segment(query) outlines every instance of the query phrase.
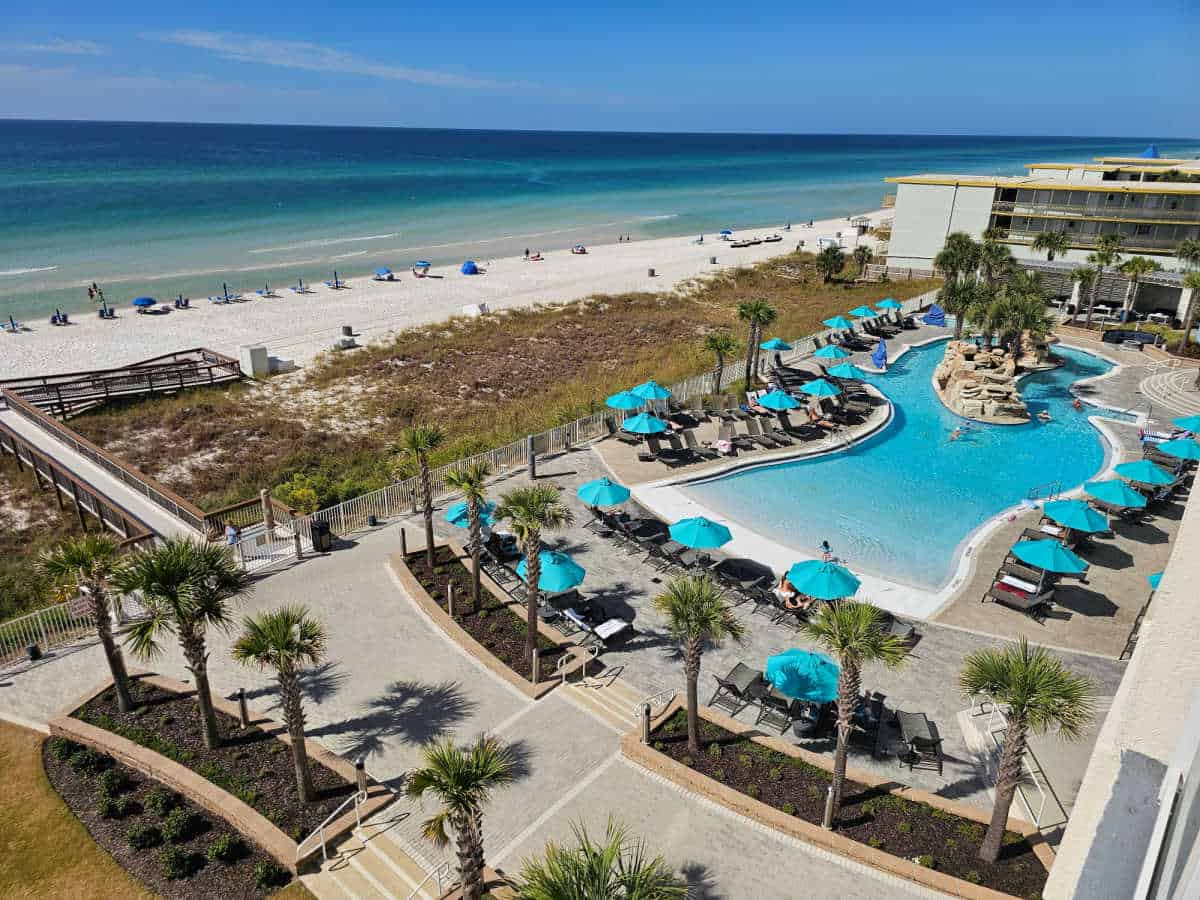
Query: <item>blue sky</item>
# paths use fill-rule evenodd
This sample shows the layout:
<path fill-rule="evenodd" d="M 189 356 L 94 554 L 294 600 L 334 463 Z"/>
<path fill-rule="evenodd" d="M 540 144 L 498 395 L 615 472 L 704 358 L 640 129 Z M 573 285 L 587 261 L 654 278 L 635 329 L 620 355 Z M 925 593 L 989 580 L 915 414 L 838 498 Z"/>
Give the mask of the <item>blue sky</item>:
<path fill-rule="evenodd" d="M 862 2 L 587 3 L 366 4 L 295 1 L 280 12 L 229 0 L 196 2 L 47 2 L 10 5 L 0 40 L 0 117 L 599 130 L 1034 134 L 1200 136 L 1200 5 L 1194 0 L 1070 3 L 1016 1 L 1001 4 Z"/>

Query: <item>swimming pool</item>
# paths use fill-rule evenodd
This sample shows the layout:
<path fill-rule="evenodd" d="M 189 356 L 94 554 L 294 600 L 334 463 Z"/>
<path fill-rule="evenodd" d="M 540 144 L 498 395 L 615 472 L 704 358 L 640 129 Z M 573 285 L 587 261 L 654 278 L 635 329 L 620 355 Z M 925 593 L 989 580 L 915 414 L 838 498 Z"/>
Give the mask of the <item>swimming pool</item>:
<path fill-rule="evenodd" d="M 1113 365 L 1093 355 L 1069 348 L 1054 348 L 1064 366 L 1026 377 L 1021 384 L 1022 395 L 1033 416 L 1047 410 L 1052 420 L 1017 426 L 991 426 L 966 421 L 947 410 L 932 390 L 931 375 L 944 354 L 944 343 L 940 342 L 910 349 L 893 364 L 889 372 L 867 379 L 894 403 L 894 419 L 879 433 L 847 450 L 820 457 L 761 466 L 675 486 L 694 502 L 807 557 L 815 557 L 824 539 L 851 568 L 920 589 L 938 590 L 955 574 L 958 546 L 977 528 L 1029 496 L 1031 489 L 1057 482 L 1064 491 L 1077 487 L 1101 470 L 1107 453 L 1104 438 L 1086 419 L 1091 415 L 1112 415 L 1092 407 L 1073 410 L 1068 385 L 1107 373 Z M 967 429 L 957 441 L 948 436 L 957 425 Z"/>

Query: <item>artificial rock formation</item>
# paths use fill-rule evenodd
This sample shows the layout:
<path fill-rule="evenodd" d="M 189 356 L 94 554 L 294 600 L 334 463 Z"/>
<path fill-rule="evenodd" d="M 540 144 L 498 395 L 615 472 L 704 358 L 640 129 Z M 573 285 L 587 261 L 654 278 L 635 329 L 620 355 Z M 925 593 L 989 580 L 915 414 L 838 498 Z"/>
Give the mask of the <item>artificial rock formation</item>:
<path fill-rule="evenodd" d="M 973 420 L 993 424 L 1020 424 L 1029 421 L 1030 415 L 1017 390 L 1017 362 L 998 348 L 986 350 L 969 341 L 948 341 L 943 361 L 934 372 L 934 385 L 941 400 L 953 412 Z M 1034 346 L 1032 354 L 1021 361 L 1025 368 L 1044 368 L 1044 346 Z"/>

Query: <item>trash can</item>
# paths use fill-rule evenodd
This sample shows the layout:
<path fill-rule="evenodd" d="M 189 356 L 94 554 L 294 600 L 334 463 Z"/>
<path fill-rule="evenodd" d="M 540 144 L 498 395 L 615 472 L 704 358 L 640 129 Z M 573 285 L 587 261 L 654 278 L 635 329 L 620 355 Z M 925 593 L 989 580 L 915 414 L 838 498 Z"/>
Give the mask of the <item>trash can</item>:
<path fill-rule="evenodd" d="M 342 325 L 341 328 L 341 332 L 343 336 L 348 337 L 353 337 L 354 335 L 353 327 L 350 325 Z"/>
<path fill-rule="evenodd" d="M 330 552 L 332 549 L 332 533 L 329 524 L 323 521 L 313 521 L 311 524 L 311 539 L 314 552 Z"/>
<path fill-rule="evenodd" d="M 648 268 L 648 277 L 652 277 L 650 278 L 656 277 L 656 272 L 655 268 Z"/>

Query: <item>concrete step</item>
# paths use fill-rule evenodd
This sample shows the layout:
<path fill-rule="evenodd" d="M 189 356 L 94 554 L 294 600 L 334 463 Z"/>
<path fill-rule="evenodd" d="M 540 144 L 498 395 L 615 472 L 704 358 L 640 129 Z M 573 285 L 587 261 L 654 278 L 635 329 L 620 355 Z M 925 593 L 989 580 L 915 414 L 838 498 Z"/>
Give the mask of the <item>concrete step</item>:
<path fill-rule="evenodd" d="M 320 867 L 322 872 L 330 875 L 345 895 L 353 900 L 396 900 L 394 895 L 384 890 L 380 890 L 362 871 L 353 861 L 355 856 L 364 851 L 360 843 L 350 842 L 357 849 L 345 849 Z"/>
<path fill-rule="evenodd" d="M 632 726 L 632 722 L 629 718 L 618 712 L 594 695 L 598 692 L 594 689 L 572 685 L 567 689 L 566 696 L 571 702 L 602 722 L 619 734 L 623 734 L 629 731 Z"/>
<path fill-rule="evenodd" d="M 327 871 L 319 871 L 299 877 L 301 881 L 318 900 L 353 900 L 331 873 Z"/>
<path fill-rule="evenodd" d="M 365 844 L 367 849 L 386 869 L 393 879 L 397 879 L 406 886 L 404 897 L 409 897 L 420 885 L 421 889 L 415 896 L 432 900 L 436 897 L 436 878 L 426 881 L 430 873 L 421 863 L 417 862 L 396 837 L 389 832 L 376 831 L 372 835 L 370 827 L 355 832 Z"/>

